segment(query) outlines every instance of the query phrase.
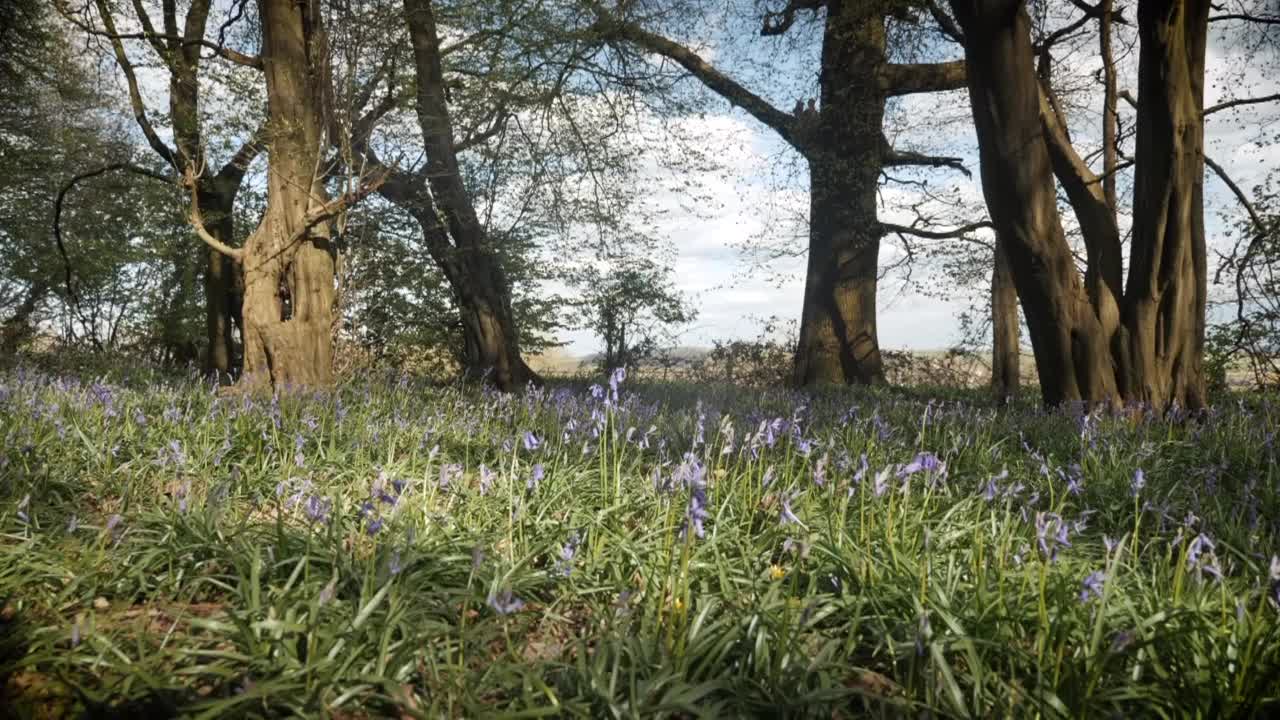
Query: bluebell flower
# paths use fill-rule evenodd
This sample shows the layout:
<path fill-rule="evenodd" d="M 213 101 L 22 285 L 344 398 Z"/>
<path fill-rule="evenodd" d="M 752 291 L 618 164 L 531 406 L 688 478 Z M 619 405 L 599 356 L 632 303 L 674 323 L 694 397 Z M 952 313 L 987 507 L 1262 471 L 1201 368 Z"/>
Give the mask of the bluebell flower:
<path fill-rule="evenodd" d="M 481 464 L 479 470 L 479 490 L 481 495 L 487 494 L 491 487 L 496 476 L 495 472 L 488 468 L 485 464 Z"/>
<path fill-rule="evenodd" d="M 559 574 L 567 577 L 571 574 L 573 562 L 580 543 L 580 537 L 576 531 L 570 535 L 567 541 L 562 547 L 560 553 L 560 557 L 556 567 Z"/>
<path fill-rule="evenodd" d="M 798 517 L 793 511 L 790 504 L 791 496 L 784 495 L 781 499 L 781 507 L 779 524 L 784 526 L 791 523 L 803 526 L 803 524 Z"/>
<path fill-rule="evenodd" d="M 523 434 L 523 444 L 526 451 L 533 452 L 538 450 L 541 445 L 541 442 L 537 436 L 530 431 L 525 431 Z"/>
<path fill-rule="evenodd" d="M 945 470 L 945 464 L 934 454 L 930 452 L 921 452 L 916 455 L 911 462 L 901 468 L 898 472 L 898 478 L 906 477 L 921 472 L 942 474 Z"/>
<path fill-rule="evenodd" d="M 704 538 L 704 528 L 703 523 L 709 516 L 707 509 L 707 501 L 705 489 L 700 486 L 691 489 L 689 503 L 686 509 L 686 517 L 682 529 L 682 536 L 686 536 L 691 527 L 696 538 Z"/>
<path fill-rule="evenodd" d="M 331 499 L 323 498 L 313 494 L 308 497 L 304 509 L 307 516 L 314 523 L 327 523 L 332 507 L 333 503 Z"/>
<path fill-rule="evenodd" d="M 1082 604 L 1087 603 L 1091 597 L 1102 598 L 1104 583 L 1106 577 L 1104 573 L 1100 571 L 1095 571 L 1086 576 L 1082 584 L 1082 588 L 1079 597 L 1079 602 Z"/>
<path fill-rule="evenodd" d="M 609 378 L 609 382 L 612 398 L 616 402 L 618 399 L 618 391 L 619 387 L 626 377 L 626 371 L 625 367 L 618 367 L 612 371 Z"/>
<path fill-rule="evenodd" d="M 403 569 L 403 565 L 401 559 L 401 553 L 398 551 L 393 551 L 388 561 L 388 570 L 391 576 L 397 576 Z"/>
<path fill-rule="evenodd" d="M 1142 468 L 1137 468 L 1134 473 L 1131 482 L 1131 493 L 1133 497 L 1137 497 L 1145 486 L 1145 474 Z"/>
<path fill-rule="evenodd" d="M 489 595 L 486 602 L 494 611 L 501 615 L 508 615 L 519 611 L 524 608 L 524 602 L 514 595 L 510 589 L 503 589 L 497 593 Z"/>
<path fill-rule="evenodd" d="M 873 490 L 875 496 L 880 497 L 886 492 L 888 485 L 888 479 L 890 472 L 890 468 L 886 467 L 877 473 L 874 479 Z"/>
<path fill-rule="evenodd" d="M 536 489 L 545 476 L 545 470 L 542 463 L 537 463 L 532 468 L 530 477 L 527 482 L 527 489 L 531 491 Z"/>
<path fill-rule="evenodd" d="M 380 518 L 374 518 L 368 522 L 366 529 L 367 534 L 371 537 L 376 535 L 384 526 L 384 521 Z"/>

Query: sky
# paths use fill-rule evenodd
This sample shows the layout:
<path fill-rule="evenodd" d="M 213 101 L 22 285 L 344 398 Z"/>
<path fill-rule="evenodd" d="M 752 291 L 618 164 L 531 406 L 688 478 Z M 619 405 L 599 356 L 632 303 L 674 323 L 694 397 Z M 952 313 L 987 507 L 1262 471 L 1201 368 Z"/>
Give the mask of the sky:
<path fill-rule="evenodd" d="M 797 322 L 801 307 L 808 194 L 804 169 L 799 158 L 764 125 L 706 92 L 700 114 L 661 119 L 665 129 L 709 161 L 692 174 L 686 165 L 666 167 L 659 156 L 664 143 L 656 142 L 653 157 L 640 172 L 635 192 L 645 194 L 658 218 L 651 231 L 670 247 L 674 284 L 699 311 L 696 321 L 677 330 L 679 345 L 707 347 L 717 340 L 757 338 L 765 318 Z M 819 25 L 800 22 L 783 38 L 760 38 L 752 14 L 737 3 L 712 3 L 701 21 L 673 30 L 707 59 L 782 110 L 815 92 Z M 893 176 L 926 183 L 931 193 L 963 204 L 965 211 L 947 210 L 937 202 L 924 205 L 957 224 L 985 219 L 975 137 L 970 122 L 966 91 L 910 96 L 892 104 L 885 130 L 897 148 L 963 158 L 971 177 L 949 169 L 893 169 Z M 959 315 L 988 290 L 980 284 L 954 288 L 935 259 L 889 272 L 881 280 L 878 307 L 879 338 L 883 348 L 924 350 L 949 347 L 960 338 Z M 1211 116 L 1206 125 L 1207 151 L 1247 191 L 1280 165 L 1280 101 Z M 1238 26 L 1214 25 L 1207 61 L 1206 106 L 1231 98 L 1264 96 L 1280 92 L 1280 66 L 1274 49 L 1252 53 L 1239 42 Z M 1206 177 L 1206 224 L 1211 247 L 1228 244 L 1223 232 L 1242 212 L 1222 183 L 1211 174 Z M 1068 115 L 1078 149 L 1099 144 L 1101 98 L 1096 92 Z M 922 199 L 916 188 L 886 183 L 881 192 L 880 220 L 909 224 L 915 214 L 906 208 Z M 1056 76 L 1088 85 L 1099 64 L 1090 38 L 1076 52 L 1057 57 Z M 598 351 L 601 343 L 586 330 L 560 332 L 569 354 L 583 356 Z M 159 72 L 142 70 L 142 81 L 151 108 L 164 108 L 165 83 Z M 1120 87 L 1136 91 L 1136 51 L 1127 57 L 1119 50 Z M 958 46 L 934 42 L 919 49 L 925 59 L 959 59 Z M 764 237 L 787 249 L 789 254 L 762 262 L 760 253 L 746 250 Z M 903 251 L 893 238 L 886 238 L 881 251 L 881 270 L 902 259 Z M 694 79 L 686 79 L 683 90 L 704 92 Z M 1069 19 L 1077 11 L 1060 4 Z M 1068 226 L 1074 221 L 1069 211 L 1062 216 Z M 1120 178 L 1122 196 L 1130 176 Z M 1064 19 L 1054 18 L 1049 27 L 1060 27 Z"/>
<path fill-rule="evenodd" d="M 713 340 L 750 339 L 760 334 L 760 318 L 772 316 L 798 321 L 803 290 L 803 255 L 771 262 L 768 272 L 753 270 L 752 258 L 740 250 L 742 243 L 778 225 L 779 208 L 804 213 L 808 192 L 802 177 L 783 182 L 767 178 L 771 171 L 796 159 L 768 128 L 723 101 L 710 103 L 712 113 L 682 121 L 691 139 L 721 156 L 725 166 L 695 178 L 701 194 L 709 198 L 693 213 L 676 193 L 664 193 L 659 202 L 665 213 L 660 229 L 675 248 L 674 283 L 700 310 L 697 320 L 680 332 L 680 345 L 709 347 Z M 881 346 L 890 349 L 941 349 L 959 341 L 958 316 L 967 307 L 964 299 L 942 299 L 926 291 L 943 285 L 940 268 L 927 262 L 913 270 L 914 283 L 905 283 L 900 271 L 882 279 L 877 311 Z M 964 158 L 973 178 L 946 169 L 913 174 L 938 191 L 951 191 L 976 209 L 968 220 L 985 219 L 975 138 L 968 120 L 968 95 L 963 91 L 909 97 L 899 109 L 902 116 L 944 119 L 894 137 L 896 145 Z M 1206 150 L 1246 192 L 1280 166 L 1280 101 L 1210 116 L 1206 124 Z M 1207 59 L 1206 107 L 1230 98 L 1267 96 L 1280 91 L 1273 54 L 1269 64 L 1239 48 L 1237 28 L 1215 24 Z M 1216 175 L 1206 176 L 1206 226 L 1211 246 L 1226 247 L 1225 229 L 1242 213 L 1238 204 Z M 732 74 L 742 68 L 743 84 L 787 111 L 791 105 L 770 78 L 736 61 L 712 42 L 699 45 L 705 57 Z M 1074 140 L 1082 150 L 1100 137 L 1100 99 L 1069 117 Z M 889 187 L 882 198 L 881 220 L 907 222 L 914 216 L 900 205 L 918 200 L 918 194 Z M 1099 65 L 1091 46 L 1086 46 L 1057 70 L 1087 79 Z M 588 332 L 562 333 L 570 353 L 581 355 L 596 351 L 598 343 Z M 1136 49 L 1133 57 L 1122 60 L 1120 87 L 1136 91 Z M 901 250 L 887 241 L 880 256 L 882 269 L 900 257 Z M 793 224 L 780 230 L 794 236 L 796 251 L 803 251 L 803 227 Z M 985 287 L 971 287 L 969 292 L 986 293 Z M 1062 217 L 1069 226 L 1073 220 L 1069 212 Z"/>

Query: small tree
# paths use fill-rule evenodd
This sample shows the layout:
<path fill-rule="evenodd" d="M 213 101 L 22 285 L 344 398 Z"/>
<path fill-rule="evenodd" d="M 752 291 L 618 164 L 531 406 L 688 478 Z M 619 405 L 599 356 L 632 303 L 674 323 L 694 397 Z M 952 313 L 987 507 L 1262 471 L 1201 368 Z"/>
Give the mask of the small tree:
<path fill-rule="evenodd" d="M 646 259 L 634 259 L 604 272 L 592 267 L 584 271 L 582 280 L 587 293 L 579 305 L 581 312 L 581 327 L 591 330 L 604 342 L 604 350 L 598 364 L 604 369 L 624 367 L 633 369 L 650 358 L 663 347 L 675 343 L 674 327 L 693 321 L 697 312 L 671 282 L 671 268 Z"/>

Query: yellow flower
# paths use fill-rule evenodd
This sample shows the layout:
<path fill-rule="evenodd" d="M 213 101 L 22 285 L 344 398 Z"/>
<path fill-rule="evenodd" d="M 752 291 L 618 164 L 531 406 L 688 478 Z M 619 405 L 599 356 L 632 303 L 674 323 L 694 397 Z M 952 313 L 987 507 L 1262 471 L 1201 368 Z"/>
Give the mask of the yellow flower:
<path fill-rule="evenodd" d="M 678 597 L 673 599 L 673 608 L 678 612 L 682 612 L 685 607 L 685 602 L 680 598 Z"/>
<path fill-rule="evenodd" d="M 781 579 L 786 576 L 786 571 L 780 566 L 776 564 L 770 565 L 769 574 L 771 579 L 776 581 Z"/>

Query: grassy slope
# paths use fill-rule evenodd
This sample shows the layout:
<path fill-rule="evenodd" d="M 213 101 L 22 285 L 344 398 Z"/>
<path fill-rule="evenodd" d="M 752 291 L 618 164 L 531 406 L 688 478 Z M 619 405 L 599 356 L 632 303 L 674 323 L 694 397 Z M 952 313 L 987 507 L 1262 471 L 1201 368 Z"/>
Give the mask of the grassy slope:
<path fill-rule="evenodd" d="M 207 386 L 135 370 L 109 381 L 55 377 L 20 369 L 0 373 L 0 705 L 15 714 L 53 716 L 103 708 L 135 715 L 473 716 L 508 713 L 633 717 L 671 715 L 916 716 L 925 707 L 947 716 L 1247 715 L 1280 694 L 1280 616 L 1273 556 L 1280 551 L 1280 482 L 1272 439 L 1280 409 L 1264 401 L 1224 406 L 1201 423 L 1045 414 L 1026 406 L 999 413 L 969 395 L 845 392 L 808 396 L 683 386 L 623 386 L 617 404 L 568 386 L 514 398 L 389 378 L 348 384 L 334 394 L 218 400 Z"/>

